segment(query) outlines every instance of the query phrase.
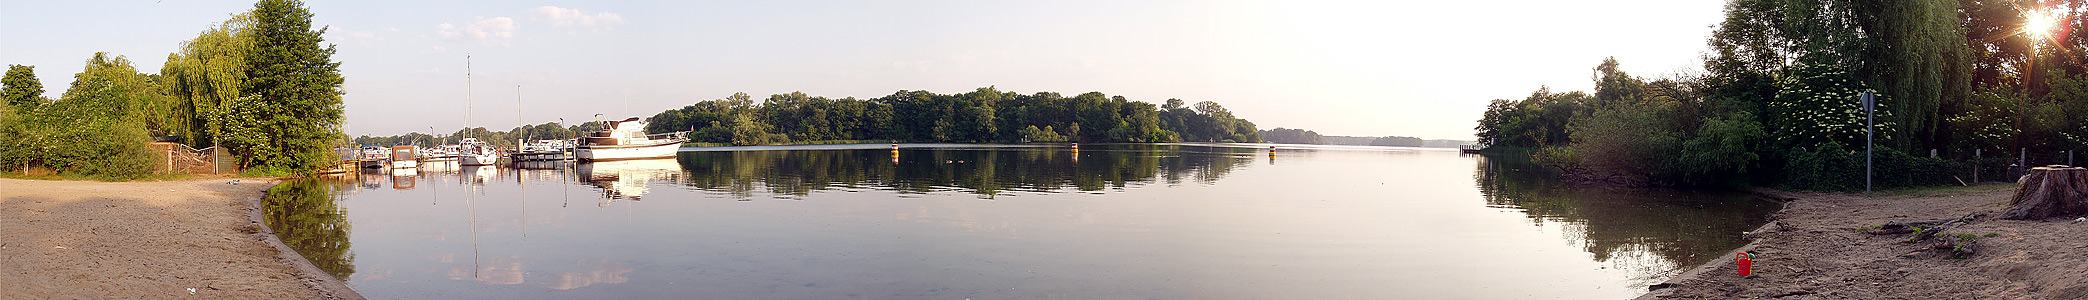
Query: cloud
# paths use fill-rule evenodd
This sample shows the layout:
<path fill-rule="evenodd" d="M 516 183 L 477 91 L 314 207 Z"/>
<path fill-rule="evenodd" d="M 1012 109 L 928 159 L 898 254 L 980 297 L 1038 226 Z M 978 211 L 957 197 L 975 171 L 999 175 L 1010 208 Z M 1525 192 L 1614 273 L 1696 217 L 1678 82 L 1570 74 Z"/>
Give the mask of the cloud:
<path fill-rule="evenodd" d="M 372 41 L 382 41 L 386 39 L 376 31 L 370 30 L 355 30 L 344 27 L 336 26 L 332 26 L 327 30 L 326 35 L 328 39 L 340 44 L 366 46 L 370 46 Z"/>
<path fill-rule="evenodd" d="M 440 46 L 433 46 L 433 47 L 423 52 L 428 53 L 443 53 L 447 51 L 446 47 Z"/>
<path fill-rule="evenodd" d="M 430 69 L 422 69 L 410 70 L 409 73 L 416 74 L 441 74 L 441 68 L 432 68 Z"/>
<path fill-rule="evenodd" d="M 437 24 L 437 34 L 443 38 L 492 42 L 507 43 L 506 39 L 511 39 L 519 26 L 512 18 L 504 17 L 487 18 L 479 17 L 473 22 L 461 26 L 449 23 Z"/>
<path fill-rule="evenodd" d="M 577 9 L 563 8 L 552 6 L 542 6 L 531 10 L 536 16 L 549 20 L 554 26 L 603 27 L 611 27 L 625 22 L 619 14 L 606 12 L 590 13 Z"/>

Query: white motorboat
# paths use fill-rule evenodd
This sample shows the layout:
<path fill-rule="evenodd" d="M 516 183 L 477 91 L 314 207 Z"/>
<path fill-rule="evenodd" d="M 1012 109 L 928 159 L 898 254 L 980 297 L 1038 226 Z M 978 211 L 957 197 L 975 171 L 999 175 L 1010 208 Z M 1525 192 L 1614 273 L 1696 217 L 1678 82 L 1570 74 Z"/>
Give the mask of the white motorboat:
<path fill-rule="evenodd" d="M 420 160 L 424 162 L 458 161 L 456 154 L 459 148 L 459 145 L 441 145 L 443 146 L 430 147 L 422 150 Z"/>
<path fill-rule="evenodd" d="M 465 138 L 459 144 L 460 148 L 458 154 L 460 165 L 467 166 L 477 166 L 492 165 L 496 163 L 498 159 L 498 155 L 495 149 L 489 145 L 475 138 Z"/>
<path fill-rule="evenodd" d="M 385 149 L 372 145 L 361 147 L 359 151 L 358 164 L 358 168 L 373 169 L 379 169 L 386 166 L 385 160 L 389 157 Z"/>
<path fill-rule="evenodd" d="M 417 148 L 410 146 L 395 146 L 390 149 L 390 167 L 394 169 L 411 168 L 416 168 L 418 165 L 417 154 Z"/>
<path fill-rule="evenodd" d="M 607 122 L 608 128 L 590 133 L 578 142 L 574 152 L 575 158 L 582 161 L 602 161 L 673 157 L 683 143 L 687 142 L 686 131 L 648 135 L 644 132 L 647 123 L 637 116 L 620 121 Z"/>

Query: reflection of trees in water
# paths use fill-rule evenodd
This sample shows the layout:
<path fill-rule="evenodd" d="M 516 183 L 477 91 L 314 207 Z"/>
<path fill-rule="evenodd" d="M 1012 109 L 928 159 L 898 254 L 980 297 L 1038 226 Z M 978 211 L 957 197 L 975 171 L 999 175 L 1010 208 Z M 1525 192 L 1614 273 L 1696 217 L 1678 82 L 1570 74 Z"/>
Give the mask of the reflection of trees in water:
<path fill-rule="evenodd" d="M 353 254 L 350 250 L 349 232 L 350 226 L 345 214 L 337 204 L 338 184 L 330 184 L 317 178 L 305 178 L 286 181 L 268 190 L 265 207 L 267 225 L 274 230 L 279 239 L 322 270 L 341 280 L 346 280 L 354 273 Z"/>
<path fill-rule="evenodd" d="M 802 150 L 699 152 L 683 153 L 677 159 L 689 175 L 682 183 L 695 188 L 747 197 L 758 191 L 781 195 L 805 196 L 814 191 L 837 189 L 887 189 L 913 193 L 959 190 L 988 197 L 1012 191 L 1053 192 L 1070 188 L 1083 191 L 1094 191 L 1159 180 L 1175 184 L 1189 177 L 1204 182 L 1215 181 L 1234 169 L 1251 163 L 1253 149 L 1170 145 L 1088 145 L 1076 162 L 1072 152 L 1056 148 L 910 149 L 900 151 L 900 163 L 892 164 L 890 150 Z"/>
<path fill-rule="evenodd" d="M 1743 194 L 1654 189 L 1611 188 L 1574 186 L 1560 182 L 1544 167 L 1514 158 L 1482 157 L 1474 177 L 1489 206 L 1521 209 L 1535 223 L 1541 226 L 1551 223 L 1561 225 L 1566 238 L 1579 244 L 1599 261 L 1609 263 L 1643 281 L 1654 281 L 1682 267 L 1700 264 L 1747 242 L 1739 234 L 1762 224 L 1765 216 L 1777 209 L 1776 205 Z"/>

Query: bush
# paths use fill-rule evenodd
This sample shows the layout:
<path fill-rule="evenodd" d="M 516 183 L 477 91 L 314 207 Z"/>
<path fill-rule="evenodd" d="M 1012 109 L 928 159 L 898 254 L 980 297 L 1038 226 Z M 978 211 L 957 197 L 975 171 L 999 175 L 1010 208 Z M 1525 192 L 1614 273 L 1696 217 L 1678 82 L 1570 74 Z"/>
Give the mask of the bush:
<path fill-rule="evenodd" d="M 1862 152 L 1846 149 L 1838 142 L 1828 142 L 1819 145 L 1816 149 L 1792 151 L 1787 155 L 1785 186 L 1793 189 L 1827 191 L 1847 191 L 1862 190 L 1865 186 L 1865 164 Z M 1938 158 L 1918 157 L 1890 148 L 1877 148 L 1872 157 L 1871 186 L 1875 189 L 1956 184 L 1959 176 L 1969 171 L 1969 165 Z"/>

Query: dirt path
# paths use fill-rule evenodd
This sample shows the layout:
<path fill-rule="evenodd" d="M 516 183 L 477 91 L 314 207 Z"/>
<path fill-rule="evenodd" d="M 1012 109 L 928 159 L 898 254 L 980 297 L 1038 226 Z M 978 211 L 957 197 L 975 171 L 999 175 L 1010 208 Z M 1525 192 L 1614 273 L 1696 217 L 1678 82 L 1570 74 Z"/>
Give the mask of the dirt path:
<path fill-rule="evenodd" d="M 1861 231 L 1891 221 L 1907 222 L 1961 217 L 1971 213 L 1993 214 L 2003 210 L 2015 187 L 2008 185 L 1992 185 L 1956 190 L 1863 198 L 1860 194 L 1781 193 L 1792 200 L 1769 228 L 1754 234 L 1758 241 L 1744 249 L 1756 252 L 1755 277 L 1739 278 L 1731 257 L 1717 260 L 1667 282 L 1677 287 L 1656 290 L 1638 299 L 2088 299 L 2088 222 L 2057 221 L 2053 222 L 2002 220 L 1985 217 L 1946 230 L 1942 233 L 1981 235 L 1971 257 L 1957 260 L 1930 252 L 1928 243 L 1907 243 L 1912 234 L 1873 235 Z"/>
<path fill-rule="evenodd" d="M 272 179 L 244 178 L 239 185 L 227 184 L 234 179 L 206 179 L 160 182 L 100 182 L 0 179 L 0 283 L 0 299 L 166 299 L 170 298 L 275 299 L 360 298 L 336 283 L 330 288 L 324 274 L 304 272 L 294 265 L 304 263 L 293 254 L 281 257 L 265 227 L 251 218 L 264 191 L 276 183 Z"/>

